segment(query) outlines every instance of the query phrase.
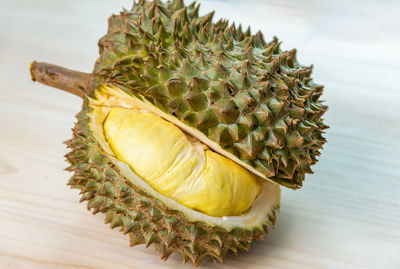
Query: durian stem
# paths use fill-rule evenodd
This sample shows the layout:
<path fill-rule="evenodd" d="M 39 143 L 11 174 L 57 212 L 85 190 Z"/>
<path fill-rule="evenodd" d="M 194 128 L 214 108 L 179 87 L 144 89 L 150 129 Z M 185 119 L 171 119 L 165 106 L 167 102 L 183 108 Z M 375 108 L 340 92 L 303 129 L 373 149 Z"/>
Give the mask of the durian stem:
<path fill-rule="evenodd" d="M 48 63 L 40 62 L 33 61 L 30 66 L 30 71 L 32 80 L 37 81 L 43 84 L 63 90 L 83 98 L 89 93 L 93 84 L 93 74 L 76 71 Z"/>

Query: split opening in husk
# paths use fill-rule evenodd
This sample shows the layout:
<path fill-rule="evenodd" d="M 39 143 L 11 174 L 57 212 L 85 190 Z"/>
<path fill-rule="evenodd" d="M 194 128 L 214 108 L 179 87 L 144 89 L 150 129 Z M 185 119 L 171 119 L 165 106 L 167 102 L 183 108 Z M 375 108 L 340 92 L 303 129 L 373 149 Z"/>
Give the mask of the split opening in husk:
<path fill-rule="evenodd" d="M 32 80 L 37 81 L 46 85 L 66 91 L 82 98 L 87 97 L 94 87 L 92 74 L 72 70 L 51 64 L 33 61 L 31 64 L 30 69 Z M 93 101 L 95 107 L 108 106 L 109 111 L 113 107 L 125 107 L 131 109 L 145 109 L 149 108 L 137 101 L 134 101 L 127 95 L 121 91 L 119 93 L 114 89 L 110 88 L 116 95 L 117 100 L 113 99 L 109 105 L 102 102 Z M 243 216 L 238 216 L 239 219 L 247 214 L 255 216 L 257 212 L 262 208 L 262 204 L 265 204 L 268 199 L 264 194 L 269 191 L 267 186 L 275 185 L 275 183 L 264 184 L 263 180 L 260 177 L 257 181 L 262 185 L 262 192 L 254 203 L 256 204 L 255 209 L 251 207 L 249 211 L 245 212 Z M 184 133 L 192 140 L 198 142 L 197 138 L 194 137 L 183 129 Z M 104 142 L 103 146 L 110 149 L 106 143 L 104 137 L 98 138 Z M 165 118 L 175 123 L 179 122 L 165 115 L 164 115 Z M 235 219 L 234 215 L 227 218 L 231 221 Z M 94 120 L 92 125 L 98 124 L 99 120 Z M 100 124 L 102 126 L 104 119 L 102 119 Z M 178 124 L 178 128 L 182 126 L 182 124 Z M 98 89 L 98 93 L 102 91 Z M 120 99 L 121 103 L 117 103 Z M 110 150 L 110 154 L 114 155 Z"/>

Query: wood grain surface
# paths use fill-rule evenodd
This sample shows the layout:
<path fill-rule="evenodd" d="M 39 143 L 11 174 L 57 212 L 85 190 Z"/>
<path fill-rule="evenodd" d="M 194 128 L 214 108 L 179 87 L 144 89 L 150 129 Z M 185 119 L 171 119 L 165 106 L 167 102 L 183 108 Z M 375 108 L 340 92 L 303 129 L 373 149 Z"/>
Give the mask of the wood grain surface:
<path fill-rule="evenodd" d="M 300 191 L 283 190 L 281 211 L 278 217 L 276 229 L 261 242 L 254 244 L 249 252 L 227 258 L 225 265 L 214 264 L 208 259 L 200 268 L 400 268 L 400 1 L 334 1 L 292 0 L 217 1 L 203 0 L 201 10 L 202 14 L 216 9 L 216 18 L 223 17 L 261 30 L 269 41 L 275 34 L 282 40 L 284 49 L 297 48 L 300 62 L 304 64 L 314 64 L 314 79 L 326 86 L 324 97 L 330 108 L 325 118 L 330 127 L 326 135 L 328 140 L 314 174 L 307 177 L 304 187 Z M 179 256 L 173 254 L 167 262 L 162 262 L 152 248 L 140 246 L 128 248 L 128 238 L 104 225 L 102 214 L 94 216 L 79 201 L 78 192 L 65 186 L 71 174 L 63 170 L 66 166 L 63 156 L 67 151 L 62 142 L 70 138 L 75 114 L 80 110 L 81 100 L 77 97 L 30 81 L 28 69 L 31 60 L 47 61 L 90 73 L 98 52 L 96 42 L 106 31 L 106 17 L 132 4 L 130 0 L 69 0 L 0 0 L 0 268 L 193 268 L 191 264 L 182 264 Z"/>

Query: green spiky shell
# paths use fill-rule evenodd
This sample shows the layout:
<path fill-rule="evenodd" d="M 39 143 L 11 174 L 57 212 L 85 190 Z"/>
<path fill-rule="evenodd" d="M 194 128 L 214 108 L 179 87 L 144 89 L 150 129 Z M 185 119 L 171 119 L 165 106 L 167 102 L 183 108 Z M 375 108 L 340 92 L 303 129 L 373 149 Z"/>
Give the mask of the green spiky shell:
<path fill-rule="evenodd" d="M 311 166 L 317 162 L 316 158 L 325 141 L 322 132 L 326 127 L 321 118 L 327 108 L 319 100 L 323 87 L 314 83 L 310 77 L 312 68 L 299 65 L 296 59 L 296 51 L 282 51 L 276 38 L 270 43 L 265 42 L 260 32 L 252 36 L 249 29 L 245 32 L 224 20 L 212 23 L 213 12 L 199 18 L 198 11 L 199 5 L 191 4 L 186 8 L 181 0 L 165 3 L 158 1 L 141 1 L 131 9 L 110 17 L 108 33 L 99 42 L 100 56 L 96 63 L 94 72 L 98 84 L 105 83 L 115 84 L 134 97 L 146 99 L 161 110 L 177 118 L 188 126 L 198 129 L 211 140 L 218 143 L 221 147 L 255 169 L 267 178 L 290 188 L 300 188 L 306 173 L 312 173 Z"/>
<path fill-rule="evenodd" d="M 66 169 L 75 173 L 68 183 L 71 187 L 81 190 L 81 202 L 87 201 L 87 207 L 95 214 L 99 212 L 106 213 L 105 222 L 110 224 L 112 228 L 120 227 L 121 232 L 129 235 L 131 247 L 139 244 L 154 245 L 163 260 L 167 259 L 171 253 L 176 252 L 180 253 L 184 262 L 191 261 L 198 266 L 206 256 L 210 256 L 215 261 L 223 262 L 225 255 L 230 251 L 237 254 L 239 250 L 248 250 L 252 241 L 261 239 L 275 223 L 275 210 L 278 210 L 279 204 L 274 207 L 264 219 L 263 223 L 253 228 L 236 228 L 228 230 L 199 221 L 192 221 L 182 213 L 165 205 L 162 201 L 150 195 L 133 184 L 131 180 L 123 175 L 110 157 L 103 150 L 89 127 L 90 121 L 88 114 L 92 110 L 86 98 L 82 110 L 77 116 L 78 121 L 73 130 L 73 138 L 65 144 L 73 150 L 65 156 L 71 165 Z"/>

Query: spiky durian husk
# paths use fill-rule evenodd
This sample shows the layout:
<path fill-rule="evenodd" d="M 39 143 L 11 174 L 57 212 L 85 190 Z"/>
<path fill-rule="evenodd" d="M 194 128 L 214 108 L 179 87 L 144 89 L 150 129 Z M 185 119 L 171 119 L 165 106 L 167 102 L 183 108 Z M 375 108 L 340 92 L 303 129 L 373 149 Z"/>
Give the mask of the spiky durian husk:
<path fill-rule="evenodd" d="M 249 29 L 245 32 L 224 20 L 212 23 L 213 13 L 198 17 L 199 6 L 194 3 L 185 7 L 182 0 L 177 0 L 166 3 L 159 1 L 140 1 L 131 9 L 110 17 L 108 33 L 99 41 L 100 53 L 94 72 L 98 83 L 114 83 L 131 95 L 146 99 L 163 111 L 174 116 L 187 125 L 203 132 L 207 137 L 268 178 L 282 185 L 293 188 L 300 187 L 306 173 L 312 173 L 310 166 L 317 162 L 316 158 L 325 141 L 321 133 L 326 127 L 321 118 L 327 108 L 319 100 L 323 87 L 314 83 L 310 77 L 312 68 L 299 65 L 296 59 L 296 50 L 282 51 L 276 38 L 270 43 L 265 42 L 260 32 L 252 36 Z"/>
<path fill-rule="evenodd" d="M 81 190 L 81 202 L 87 201 L 87 208 L 95 214 L 99 212 L 106 213 L 105 222 L 111 224 L 111 228 L 119 227 L 123 233 L 129 235 L 131 247 L 143 243 L 147 247 L 153 244 L 163 260 L 167 259 L 171 253 L 176 252 L 180 253 L 184 262 L 191 260 L 197 267 L 208 254 L 215 261 L 223 262 L 225 255 L 230 251 L 237 254 L 239 250 L 248 250 L 253 240 L 261 240 L 263 236 L 275 224 L 275 210 L 278 210 L 279 204 L 265 218 L 265 222 L 258 228 L 245 229 L 240 227 L 229 231 L 217 226 L 211 227 L 203 222 L 192 222 L 180 212 L 168 207 L 161 201 L 153 197 L 137 187 L 119 171 L 108 155 L 104 153 L 101 147 L 94 137 L 92 131 L 89 127 L 89 121 L 88 114 L 91 110 L 86 99 L 82 110 L 77 116 L 78 121 L 73 130 L 73 138 L 65 143 L 73 150 L 65 156 L 71 165 L 66 169 L 74 173 L 69 182 L 70 187 Z"/>

